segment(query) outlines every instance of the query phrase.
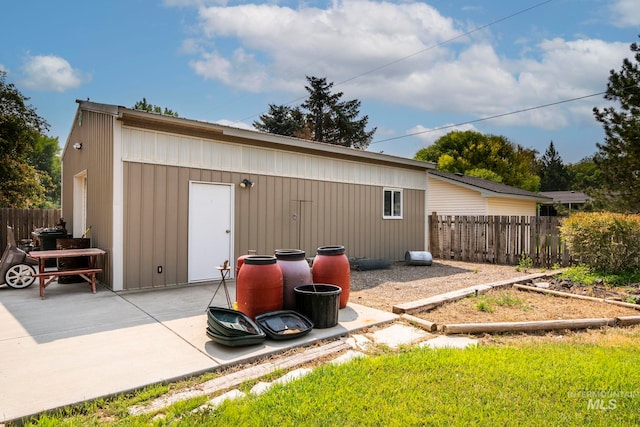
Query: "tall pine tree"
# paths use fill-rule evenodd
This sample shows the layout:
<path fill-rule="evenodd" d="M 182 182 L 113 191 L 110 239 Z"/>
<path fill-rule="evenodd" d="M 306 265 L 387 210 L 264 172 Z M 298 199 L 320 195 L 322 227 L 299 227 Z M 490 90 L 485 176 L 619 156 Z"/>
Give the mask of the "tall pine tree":
<path fill-rule="evenodd" d="M 161 107 L 147 102 L 146 98 L 143 97 L 142 100 L 136 102 L 132 108 L 138 110 L 139 110 L 175 117 L 179 117 L 179 114 L 165 107 L 164 110 Z"/>
<path fill-rule="evenodd" d="M 261 115 L 259 120 L 253 123 L 255 128 L 264 131 L 277 134 L 302 138 L 337 145 L 362 149 L 366 149 L 370 143 L 377 128 L 367 131 L 368 115 L 358 119 L 361 102 L 357 100 L 342 101 L 343 92 L 332 93 L 333 83 L 326 82 L 326 78 L 319 78 L 306 76 L 308 84 L 305 88 L 309 95 L 299 108 L 293 108 L 286 106 L 271 105 L 268 113 Z"/>
<path fill-rule="evenodd" d="M 559 154 L 556 150 L 552 140 L 540 161 L 540 191 L 565 191 L 571 189 L 571 179 L 570 174 L 563 162 Z"/>
<path fill-rule="evenodd" d="M 304 114 L 296 107 L 291 107 L 284 105 L 269 104 L 269 112 L 261 115 L 258 121 L 254 121 L 253 126 L 260 131 L 286 136 L 308 139 L 308 132 L 305 132 L 305 125 Z"/>
<path fill-rule="evenodd" d="M 603 109 L 593 108 L 594 116 L 603 126 L 605 134 L 605 142 L 597 144 L 599 152 L 595 160 L 601 171 L 611 210 L 636 213 L 640 212 L 640 55 L 640 48 L 637 43 L 632 43 L 630 48 L 634 55 L 633 61 L 627 58 L 623 60 L 621 71 L 611 70 L 604 98 L 617 104 Z"/>

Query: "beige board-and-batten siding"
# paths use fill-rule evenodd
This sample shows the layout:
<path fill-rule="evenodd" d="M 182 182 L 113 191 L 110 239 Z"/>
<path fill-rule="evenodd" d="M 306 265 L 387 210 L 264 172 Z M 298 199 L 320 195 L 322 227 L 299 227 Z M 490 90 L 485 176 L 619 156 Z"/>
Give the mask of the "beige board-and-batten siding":
<path fill-rule="evenodd" d="M 394 167 L 388 165 L 355 161 L 343 158 L 326 158 L 302 150 L 298 152 L 273 149 L 267 146 L 238 144 L 231 138 L 216 140 L 122 126 L 123 180 L 126 184 L 124 190 L 124 289 L 160 287 L 188 282 L 188 195 L 190 182 L 233 183 L 234 246 L 236 257 L 251 249 L 263 254 L 270 254 L 279 248 L 300 248 L 313 257 L 318 246 L 340 244 L 346 247 L 348 256 L 402 260 L 406 250 L 424 249 L 426 220 L 424 213 L 425 202 L 426 174 L 425 170 Z M 400 188 L 403 193 L 403 219 L 382 219 L 383 188 Z M 237 184 L 246 177 L 255 182 L 255 187 L 241 191 Z M 156 265 L 165 265 L 164 275 L 155 274 Z"/>
<path fill-rule="evenodd" d="M 62 216 L 67 223 L 65 228 L 76 237 L 81 237 L 83 233 L 74 212 L 74 203 L 77 211 L 83 204 L 86 209 L 86 226 L 92 226 L 88 236 L 91 240 L 91 246 L 106 250 L 107 254 L 98 258 L 99 265 L 104 271 L 97 276 L 97 280 L 110 286 L 112 282 L 112 259 L 114 204 L 113 197 L 114 135 L 115 119 L 111 110 L 105 111 L 85 109 L 77 111 L 62 157 Z M 78 194 L 74 192 L 74 180 L 77 175 L 86 172 L 86 198 L 83 202 Z M 72 148 L 74 143 L 82 143 L 82 148 L 78 150 Z"/>

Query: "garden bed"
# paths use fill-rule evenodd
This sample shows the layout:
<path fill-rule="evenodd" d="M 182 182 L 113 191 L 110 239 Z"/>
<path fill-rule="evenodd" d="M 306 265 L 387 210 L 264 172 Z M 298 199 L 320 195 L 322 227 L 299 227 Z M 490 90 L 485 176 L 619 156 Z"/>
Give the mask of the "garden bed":
<path fill-rule="evenodd" d="M 611 318 L 619 316 L 627 316 L 640 315 L 640 310 L 615 305 L 602 302 L 590 301 L 523 291 L 510 288 L 509 289 L 491 290 L 484 294 L 469 297 L 453 302 L 444 304 L 434 310 L 413 314 L 416 316 L 430 321 L 439 325 L 447 323 L 509 322 L 591 318 Z"/>
<path fill-rule="evenodd" d="M 581 283 L 577 283 L 567 279 L 559 279 L 551 278 L 545 283 L 549 286 L 547 288 L 551 290 L 598 298 L 603 298 L 638 304 L 640 301 L 640 283 L 635 283 L 620 287 L 616 287 L 606 286 L 601 283 L 597 283 L 592 285 L 586 285 Z"/>
<path fill-rule="evenodd" d="M 421 327 L 434 332 L 433 323 L 441 327 L 446 324 L 553 321 L 565 321 L 575 319 L 608 319 L 605 324 L 625 324 L 616 318 L 640 316 L 640 304 L 629 304 L 640 299 L 639 285 L 631 285 L 623 287 L 606 287 L 600 283 L 588 286 L 557 278 L 557 272 L 534 269 L 520 271 L 514 267 L 489 264 L 478 264 L 438 260 L 433 266 L 415 267 L 393 264 L 389 269 L 370 271 L 352 271 L 351 301 L 383 310 L 389 310 L 402 315 L 409 321 L 423 321 Z M 545 291 L 558 292 L 597 299 L 595 301 L 547 295 L 519 290 L 512 287 L 515 282 L 538 287 Z M 618 301 L 620 305 L 615 305 L 610 301 Z"/>

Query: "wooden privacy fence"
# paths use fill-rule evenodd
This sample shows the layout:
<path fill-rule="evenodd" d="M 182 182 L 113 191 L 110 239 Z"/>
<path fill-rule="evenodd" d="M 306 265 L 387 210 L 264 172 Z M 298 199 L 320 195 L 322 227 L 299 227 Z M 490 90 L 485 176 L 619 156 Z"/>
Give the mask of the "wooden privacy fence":
<path fill-rule="evenodd" d="M 21 239 L 33 238 L 31 234 L 36 228 L 47 227 L 54 227 L 59 221 L 61 217 L 61 209 L 28 209 L 0 208 L 0 247 L 3 252 L 7 242 L 7 225 L 13 227 L 14 231 L 14 235 L 17 242 Z"/>
<path fill-rule="evenodd" d="M 559 227 L 561 219 L 557 217 L 499 216 L 440 216 L 434 213 L 429 217 L 429 237 L 430 251 L 434 258 L 483 263 L 485 262 L 512 265 L 518 265 L 523 255 L 529 257 L 535 267 L 551 267 L 555 265 L 567 266 L 574 262 L 560 238 Z"/>

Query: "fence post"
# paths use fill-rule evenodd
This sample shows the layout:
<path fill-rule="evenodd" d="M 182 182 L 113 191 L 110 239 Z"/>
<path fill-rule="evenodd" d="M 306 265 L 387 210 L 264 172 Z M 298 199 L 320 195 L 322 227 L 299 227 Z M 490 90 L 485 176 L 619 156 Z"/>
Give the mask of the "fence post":
<path fill-rule="evenodd" d="M 451 216 L 447 215 L 443 224 L 444 228 L 443 229 L 443 259 L 451 259 L 452 255 L 452 231 Z"/>
<path fill-rule="evenodd" d="M 16 241 L 18 242 L 22 239 L 27 239 L 32 237 L 31 233 L 37 228 L 44 227 L 53 227 L 58 224 L 61 217 L 61 209 L 29 209 L 7 208 L 0 208 L 0 247 L 3 251 L 7 243 L 7 225 L 13 228 Z"/>
<path fill-rule="evenodd" d="M 428 218 L 429 240 L 429 250 L 432 254 L 434 258 L 439 258 L 439 248 L 437 243 L 438 241 L 438 228 L 437 216 L 436 212 L 432 212 L 432 214 Z"/>
<path fill-rule="evenodd" d="M 471 262 L 486 262 L 517 265 L 523 253 L 530 257 L 535 267 L 549 267 L 556 263 L 561 263 L 564 267 L 573 261 L 565 243 L 561 239 L 559 233 L 560 220 L 556 217 L 478 216 L 438 216 L 434 211 L 429 218 L 430 242 L 432 255 L 436 258 L 461 260 Z"/>

